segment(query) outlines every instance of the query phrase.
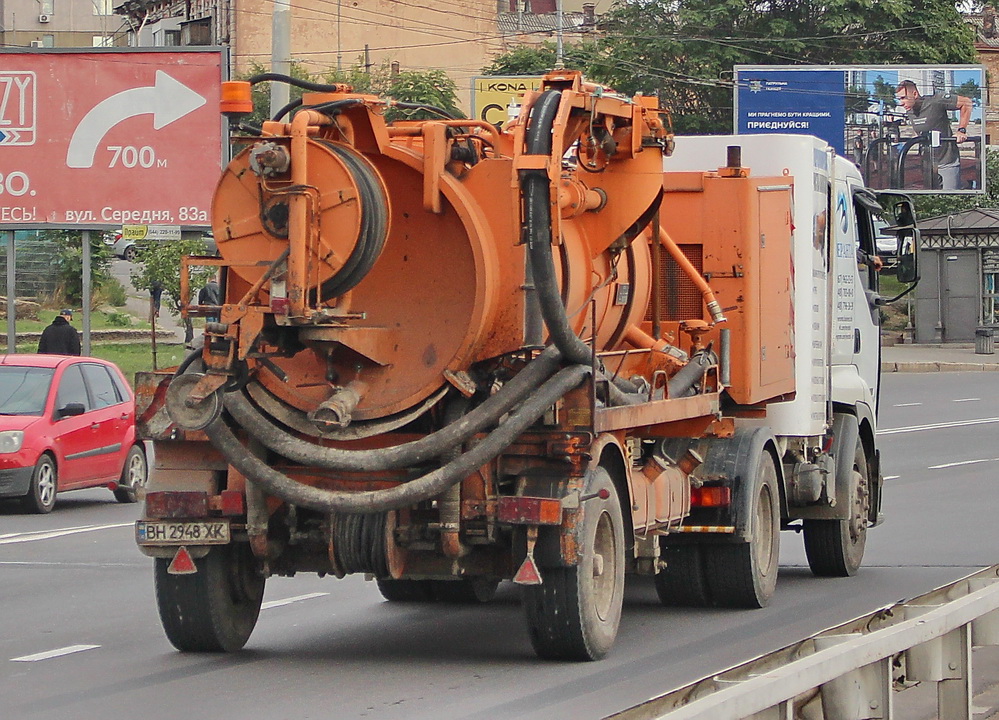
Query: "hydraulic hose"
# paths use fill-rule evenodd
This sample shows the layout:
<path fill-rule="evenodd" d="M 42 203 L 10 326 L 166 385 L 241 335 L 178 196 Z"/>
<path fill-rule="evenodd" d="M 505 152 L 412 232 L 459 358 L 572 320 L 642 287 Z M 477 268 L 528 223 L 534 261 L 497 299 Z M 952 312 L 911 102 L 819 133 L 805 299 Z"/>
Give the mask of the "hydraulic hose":
<path fill-rule="evenodd" d="M 557 282 L 552 253 L 550 191 L 550 181 L 545 170 L 521 170 L 521 187 L 524 197 L 524 211 L 529 253 L 534 277 L 534 284 L 543 319 L 554 344 L 570 363 L 587 364 L 591 363 L 591 350 L 576 334 L 569 325 Z M 542 94 L 531 109 L 531 123 L 525 138 L 526 154 L 550 156 L 552 152 L 552 128 L 561 100 L 561 91 L 549 90 Z"/>
<path fill-rule="evenodd" d="M 292 77 L 284 74 L 267 72 L 251 76 L 247 81 L 252 85 L 267 81 L 276 81 L 285 83 L 306 90 L 317 92 L 337 92 L 343 89 L 343 85 L 316 83 L 301 79 Z"/>
<path fill-rule="evenodd" d="M 710 367 L 718 364 L 718 357 L 714 352 L 706 350 L 694 354 L 688 363 L 675 374 L 667 383 L 668 397 L 673 398 L 689 395 L 697 382 L 702 378 Z"/>
<path fill-rule="evenodd" d="M 524 202 L 525 223 L 534 288 L 543 319 L 552 341 L 568 362 L 589 365 L 591 361 L 591 350 L 570 327 L 559 289 L 552 255 L 550 183 L 546 170 L 523 170 L 520 179 Z M 561 100 L 561 91 L 549 90 L 542 94 L 531 109 L 530 124 L 525 136 L 526 154 L 550 156 L 552 152 L 552 130 Z M 608 384 L 608 394 L 611 405 L 629 405 L 641 403 L 645 399 L 639 394 L 620 389 L 621 381 L 613 381 Z"/>
<path fill-rule="evenodd" d="M 274 425 L 267 415 L 258 410 L 242 392 L 227 393 L 224 398 L 225 407 L 235 420 L 251 436 L 273 452 L 304 465 L 342 471 L 373 472 L 419 465 L 450 450 L 497 421 L 555 373 L 562 358 L 555 348 L 549 347 L 530 363 L 497 392 L 477 407 L 436 432 L 414 441 L 386 448 L 362 450 L 349 450 L 319 446 L 297 437 Z"/>
<path fill-rule="evenodd" d="M 497 456 L 512 443 L 555 402 L 576 386 L 590 372 L 588 367 L 576 365 L 562 370 L 540 387 L 503 423 L 472 449 L 439 469 L 391 488 L 360 492 L 328 490 L 305 485 L 272 468 L 249 452 L 220 416 L 204 430 L 212 443 L 238 471 L 258 484 L 267 492 L 294 505 L 322 512 L 371 513 L 387 511 L 409 506 L 436 496 Z"/>
<path fill-rule="evenodd" d="M 357 184 L 361 214 L 361 225 L 356 246 L 338 271 L 321 285 L 322 298 L 338 297 L 354 287 L 367 275 L 382 252 L 388 232 L 388 201 L 383 187 L 374 170 L 370 167 L 352 151 L 336 144 L 323 142 L 325 146 L 342 161 Z"/>

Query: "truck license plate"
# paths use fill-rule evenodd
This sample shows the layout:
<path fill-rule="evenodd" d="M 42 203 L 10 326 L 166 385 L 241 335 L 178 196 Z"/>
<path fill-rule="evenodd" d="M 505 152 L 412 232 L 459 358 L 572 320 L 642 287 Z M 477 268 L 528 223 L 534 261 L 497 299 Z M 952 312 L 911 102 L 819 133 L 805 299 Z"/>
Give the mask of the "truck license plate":
<path fill-rule="evenodd" d="M 136 522 L 136 540 L 139 545 L 191 545 L 228 544 L 230 540 L 230 526 L 228 520 L 210 521 L 140 521 Z"/>

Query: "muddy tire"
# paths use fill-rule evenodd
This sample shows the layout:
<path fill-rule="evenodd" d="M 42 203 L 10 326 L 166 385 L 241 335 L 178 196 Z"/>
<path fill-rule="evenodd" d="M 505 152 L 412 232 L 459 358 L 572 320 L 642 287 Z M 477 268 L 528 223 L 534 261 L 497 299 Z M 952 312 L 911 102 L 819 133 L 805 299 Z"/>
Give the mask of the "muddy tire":
<path fill-rule="evenodd" d="M 814 575 L 826 577 L 845 577 L 855 575 L 862 564 L 866 543 L 870 495 L 870 482 L 866 454 L 858 431 L 855 436 L 853 452 L 849 452 L 849 447 L 837 460 L 837 476 L 840 472 L 849 473 L 849 495 L 846 499 L 850 508 L 850 518 L 843 520 L 805 520 L 803 524 L 804 544 L 809 566 Z M 840 461 L 848 463 L 841 467 Z"/>
<path fill-rule="evenodd" d="M 390 602 L 428 602 L 434 600 L 434 589 L 432 581 L 426 580 L 380 578 L 376 581 L 380 593 L 384 599 Z"/>
<path fill-rule="evenodd" d="M 763 449 L 757 467 L 754 495 L 750 513 L 750 541 L 745 543 L 704 546 L 707 585 L 713 604 L 723 607 L 760 608 L 768 604 L 775 591 L 778 571 L 780 519 L 780 502 L 775 464 L 770 453 Z"/>
<path fill-rule="evenodd" d="M 24 510 L 31 513 L 44 514 L 51 512 L 55 504 L 58 487 L 58 476 L 54 459 L 49 454 L 43 454 L 36 464 L 31 479 L 28 492 L 25 496 L 21 498 L 21 503 Z"/>
<path fill-rule="evenodd" d="M 661 559 L 666 562 L 666 567 L 655 575 L 655 585 L 658 597 L 664 606 L 673 607 L 708 607 L 711 603 L 705 575 L 702 547 L 698 544 L 668 545 L 664 541 L 661 545 Z"/>
<path fill-rule="evenodd" d="M 179 650 L 186 652 L 231 652 L 241 649 L 247 641 L 255 625 L 262 602 L 265 580 L 258 570 L 256 561 L 247 543 L 213 546 L 204 558 L 196 559 L 197 573 L 184 575 L 172 575 L 167 572 L 171 559 L 155 558 L 155 588 L 161 623 L 170 642 Z"/>
<path fill-rule="evenodd" d="M 586 489 L 587 495 L 606 489 L 609 493 L 607 500 L 595 497 L 584 502 L 580 541 L 581 558 L 579 565 L 568 567 L 541 567 L 542 585 L 523 587 L 522 599 L 532 644 L 539 658 L 577 660 L 596 660 L 605 655 L 613 645 L 619 625 L 624 593 L 624 524 L 620 502 L 611 477 L 605 469 L 597 468 L 593 473 Z M 545 548 L 535 556 L 552 557 L 555 548 Z M 546 542 L 557 542 L 557 532 L 546 536 Z"/>
<path fill-rule="evenodd" d="M 129 451 L 124 464 L 119 482 L 119 487 L 114 490 L 114 497 L 120 503 L 136 503 L 138 491 L 145 486 L 148 475 L 148 468 L 145 454 L 141 446 L 133 446 Z"/>

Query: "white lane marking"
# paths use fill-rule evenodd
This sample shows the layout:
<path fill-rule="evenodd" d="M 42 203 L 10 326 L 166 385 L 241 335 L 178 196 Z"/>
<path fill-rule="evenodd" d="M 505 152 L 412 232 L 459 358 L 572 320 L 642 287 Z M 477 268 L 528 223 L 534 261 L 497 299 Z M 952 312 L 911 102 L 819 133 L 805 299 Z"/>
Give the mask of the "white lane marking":
<path fill-rule="evenodd" d="M 32 531 L 13 533 L 8 533 L 0 534 L 0 540 L 13 537 L 36 535 L 51 532 L 50 530 L 35 530 L 37 531 Z M 68 528 L 62 528 L 62 530 L 76 530 L 89 528 L 95 526 L 89 525 L 85 525 L 83 526 L 76 526 Z"/>
<path fill-rule="evenodd" d="M 135 526 L 133 522 L 115 524 L 84 526 L 59 529 L 48 531 L 40 531 L 9 534 L 0 539 L 0 545 L 27 542 L 39 540 L 50 539 L 76 534 L 101 530 Z"/>
<path fill-rule="evenodd" d="M 12 658 L 10 662 L 34 662 L 63 656 L 84 651 L 95 649 L 100 647 L 100 645 L 74 645 L 61 648 L 20 657 Z"/>
<path fill-rule="evenodd" d="M 260 609 L 267 609 L 291 604 L 297 602 L 312 599 L 329 595 L 330 593 L 320 592 L 297 596 L 279 600 L 269 601 L 262 604 Z"/>
<path fill-rule="evenodd" d="M 892 406 L 894 407 L 911 407 L 920 406 L 923 404 L 920 402 L 913 402 L 912 403 L 908 403 L 896 404 Z"/>
<path fill-rule="evenodd" d="M 892 475 L 888 476 L 884 476 L 883 479 L 884 481 L 897 479 L 901 476 L 896 475 Z"/>
<path fill-rule="evenodd" d="M 979 401 L 982 399 L 980 398 L 964 398 L 960 399 L 953 399 L 952 402 L 960 403 L 963 402 Z"/>
<path fill-rule="evenodd" d="M 922 425 L 908 426 L 889 429 L 878 429 L 878 435 L 886 435 L 906 433 L 966 426 L 995 423 L 999 422 L 999 417 L 992 417 L 972 420 L 947 422 Z"/>
<path fill-rule="evenodd" d="M 952 467 L 976 464 L 999 461 L 999 458 L 991 458 L 987 459 L 982 459 L 970 460 L 948 463 L 933 466 L 929 466 L 928 469 L 942 469 Z"/>

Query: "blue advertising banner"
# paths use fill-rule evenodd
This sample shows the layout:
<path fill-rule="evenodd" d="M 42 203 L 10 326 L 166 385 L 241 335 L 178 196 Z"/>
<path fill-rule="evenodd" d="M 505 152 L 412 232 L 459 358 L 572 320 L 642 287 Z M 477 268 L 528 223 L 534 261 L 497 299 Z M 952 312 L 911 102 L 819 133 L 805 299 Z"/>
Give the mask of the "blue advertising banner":
<path fill-rule="evenodd" d="M 810 71 L 754 69 L 739 71 L 737 93 L 737 134 L 779 133 L 813 135 L 825 140 L 841 154 L 845 154 L 844 139 L 846 73 L 842 70 Z"/>
<path fill-rule="evenodd" d="M 740 134 L 780 133 L 813 135 L 827 142 L 840 155 L 855 162 L 869 188 L 911 192 L 982 193 L 985 187 L 984 147 L 986 143 L 984 109 L 985 73 L 982 65 L 842 66 L 736 66 L 734 74 L 735 133 Z"/>

